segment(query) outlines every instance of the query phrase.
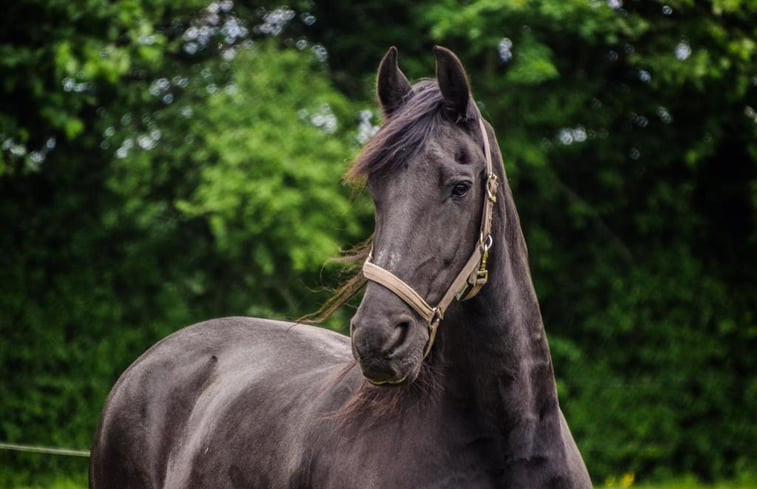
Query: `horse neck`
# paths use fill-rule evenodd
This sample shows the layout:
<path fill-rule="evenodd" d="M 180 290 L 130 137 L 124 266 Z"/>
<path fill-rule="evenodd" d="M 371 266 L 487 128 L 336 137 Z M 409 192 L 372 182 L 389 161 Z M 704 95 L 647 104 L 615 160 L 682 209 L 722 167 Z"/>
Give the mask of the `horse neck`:
<path fill-rule="evenodd" d="M 495 244 L 490 253 L 489 266 L 490 279 L 477 296 L 451 310 L 440 329 L 446 386 L 451 393 L 458 392 L 463 399 L 475 399 L 476 408 L 509 439 L 534 446 L 539 445 L 537 437 L 554 435 L 553 429 L 559 429 L 559 411 L 553 370 L 541 316 L 530 274 L 527 252 L 517 213 L 508 185 L 503 178 L 503 192 L 497 206 L 493 228 Z M 525 430 L 529 436 L 517 436 L 517 430 Z M 524 453 L 521 446 L 517 453 Z"/>

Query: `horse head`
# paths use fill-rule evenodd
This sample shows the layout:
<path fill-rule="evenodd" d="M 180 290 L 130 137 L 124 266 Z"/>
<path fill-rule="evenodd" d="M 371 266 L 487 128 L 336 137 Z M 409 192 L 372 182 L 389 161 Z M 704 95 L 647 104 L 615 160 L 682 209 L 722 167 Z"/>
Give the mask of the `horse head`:
<path fill-rule="evenodd" d="M 352 170 L 353 176 L 363 177 L 375 206 L 375 229 L 372 241 L 372 251 L 363 269 L 368 282 L 362 301 L 350 324 L 353 353 L 367 379 L 374 384 L 410 384 L 417 378 L 425 358 L 431 350 L 437 326 L 444 321 L 444 312 L 455 296 L 468 294 L 485 272 L 486 254 L 491 243 L 488 227 L 491 221 L 491 204 L 495 199 L 497 181 L 492 170 L 486 128 L 471 96 L 469 85 L 463 66 L 451 51 L 436 46 L 436 81 L 427 80 L 411 85 L 398 66 L 396 49 L 391 47 L 380 63 L 377 78 L 377 93 L 384 120 L 382 126 L 358 158 Z"/>

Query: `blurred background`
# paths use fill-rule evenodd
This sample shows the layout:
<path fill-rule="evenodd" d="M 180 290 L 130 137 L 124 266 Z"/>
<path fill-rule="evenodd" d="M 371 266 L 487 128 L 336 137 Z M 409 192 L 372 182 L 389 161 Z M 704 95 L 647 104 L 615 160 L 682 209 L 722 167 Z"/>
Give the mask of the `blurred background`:
<path fill-rule="evenodd" d="M 121 372 L 152 343 L 180 327 L 215 316 L 248 315 L 293 319 L 316 309 L 340 279 L 339 269 L 322 264 L 371 234 L 373 209 L 365 193 L 341 184 L 341 176 L 380 122 L 373 91 L 375 69 L 388 46 L 397 45 L 403 71 L 412 79 L 434 76 L 433 44 L 452 48 L 467 67 L 477 102 L 496 129 L 529 247 L 532 266 L 557 373 L 561 403 L 596 485 L 614 487 L 660 484 L 654 487 L 757 487 L 757 92 L 757 3 L 753 0 L 582 0 L 354 1 L 128 0 L 22 0 L 5 4 L 0 19 L 0 442 L 88 450 L 105 397 Z M 0 450 L 0 487 L 85 488 L 87 459 Z M 326 325 L 344 332 L 351 311 L 347 309 Z"/>

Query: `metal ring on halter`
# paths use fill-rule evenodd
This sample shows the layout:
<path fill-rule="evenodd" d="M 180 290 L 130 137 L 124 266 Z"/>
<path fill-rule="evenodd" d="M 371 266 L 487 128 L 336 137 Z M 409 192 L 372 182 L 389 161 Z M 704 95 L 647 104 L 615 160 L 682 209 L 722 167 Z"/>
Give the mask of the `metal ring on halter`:
<path fill-rule="evenodd" d="M 480 235 L 479 242 L 482 252 L 486 253 L 491 247 L 493 244 L 493 237 L 491 233 L 489 233 L 484 240 L 483 235 Z"/>
<path fill-rule="evenodd" d="M 432 310 L 432 315 L 430 320 L 429 321 L 429 326 L 433 328 L 435 328 L 440 322 L 443 318 L 443 314 L 439 307 L 434 307 Z"/>
<path fill-rule="evenodd" d="M 432 314 L 431 318 L 428 323 L 429 333 L 429 337 L 425 347 L 424 346 L 423 358 L 425 359 L 429 354 L 434 343 L 436 334 L 438 330 L 438 327 L 443 317 L 443 311 L 438 307 L 434 307 L 432 310 Z"/>

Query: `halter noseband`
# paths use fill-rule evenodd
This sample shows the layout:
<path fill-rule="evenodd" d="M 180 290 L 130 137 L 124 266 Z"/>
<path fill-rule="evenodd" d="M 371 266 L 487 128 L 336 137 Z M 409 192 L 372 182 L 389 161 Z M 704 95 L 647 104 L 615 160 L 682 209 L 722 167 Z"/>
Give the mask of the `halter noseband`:
<path fill-rule="evenodd" d="M 433 345 L 438 327 L 446 310 L 455 298 L 460 301 L 467 300 L 475 296 L 488 279 L 487 261 L 489 250 L 493 243 L 491 228 L 494 205 L 499 181 L 493 170 L 490 144 L 482 117 L 478 114 L 479 125 L 483 138 L 486 167 L 486 195 L 484 199 L 478 243 L 469 259 L 455 278 L 437 305 L 433 308 L 409 285 L 388 270 L 372 263 L 372 252 L 365 261 L 362 270 L 364 277 L 383 286 L 395 294 L 416 311 L 427 322 L 429 330 L 429 338 L 424 351 L 424 358 L 428 355 Z"/>

